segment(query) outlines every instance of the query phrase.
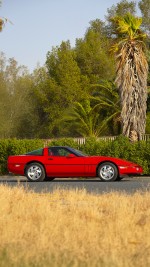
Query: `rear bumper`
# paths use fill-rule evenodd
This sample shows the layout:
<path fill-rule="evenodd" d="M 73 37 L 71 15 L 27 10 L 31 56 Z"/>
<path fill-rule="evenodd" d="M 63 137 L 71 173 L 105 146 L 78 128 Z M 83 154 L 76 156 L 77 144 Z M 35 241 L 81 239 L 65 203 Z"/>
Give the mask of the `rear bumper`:
<path fill-rule="evenodd" d="M 8 169 L 9 173 L 17 174 L 22 175 L 24 175 L 24 165 L 23 164 L 19 164 L 9 163 L 8 165 Z"/>

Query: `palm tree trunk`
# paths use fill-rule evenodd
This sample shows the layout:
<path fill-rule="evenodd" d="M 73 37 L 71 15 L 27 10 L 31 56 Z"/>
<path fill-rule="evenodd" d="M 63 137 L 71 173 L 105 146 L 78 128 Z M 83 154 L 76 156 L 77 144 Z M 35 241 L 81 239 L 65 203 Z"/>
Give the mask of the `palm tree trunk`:
<path fill-rule="evenodd" d="M 137 41 L 133 41 L 128 42 L 122 47 L 121 52 L 118 57 L 117 72 L 117 77 L 116 82 L 118 86 L 120 94 L 122 111 L 121 112 L 122 124 L 122 128 L 123 135 L 129 137 L 131 141 L 141 140 L 141 136 L 145 133 L 146 119 L 146 110 L 147 104 L 146 106 L 147 96 L 147 82 L 148 66 L 146 58 L 140 43 Z"/>

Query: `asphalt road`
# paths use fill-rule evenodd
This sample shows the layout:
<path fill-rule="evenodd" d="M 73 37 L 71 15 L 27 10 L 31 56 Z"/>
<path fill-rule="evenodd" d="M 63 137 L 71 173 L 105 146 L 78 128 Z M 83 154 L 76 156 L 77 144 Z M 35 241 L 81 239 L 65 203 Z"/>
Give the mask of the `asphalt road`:
<path fill-rule="evenodd" d="M 65 179 L 58 179 L 58 178 L 52 181 L 38 182 L 28 182 L 26 178 L 25 177 L 9 176 L 1 176 L 0 179 L 0 185 L 5 184 L 6 186 L 6 184 L 11 187 L 17 186 L 26 188 L 35 192 L 52 192 L 56 189 L 71 189 L 75 190 L 86 189 L 87 192 L 91 193 L 95 193 L 99 194 L 117 191 L 131 194 L 140 191 L 141 193 L 145 191 L 150 191 L 150 176 L 148 177 L 144 176 L 140 177 L 126 178 L 118 182 L 102 182 L 98 179 Z"/>

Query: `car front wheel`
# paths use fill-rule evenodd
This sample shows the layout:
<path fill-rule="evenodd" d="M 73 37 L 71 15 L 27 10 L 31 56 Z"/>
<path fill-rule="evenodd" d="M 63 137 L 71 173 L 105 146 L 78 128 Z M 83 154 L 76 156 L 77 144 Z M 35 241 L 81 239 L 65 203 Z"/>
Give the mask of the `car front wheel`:
<path fill-rule="evenodd" d="M 25 170 L 25 174 L 28 180 L 34 182 L 43 181 L 45 178 L 45 171 L 43 166 L 39 163 L 38 163 L 34 162 L 36 163 L 32 163 L 28 165 L 27 166 Z"/>
<path fill-rule="evenodd" d="M 109 182 L 114 181 L 117 179 L 118 175 L 118 170 L 117 168 L 113 163 L 109 162 L 105 162 L 101 164 L 98 168 L 98 175 L 101 180 L 105 182 Z"/>

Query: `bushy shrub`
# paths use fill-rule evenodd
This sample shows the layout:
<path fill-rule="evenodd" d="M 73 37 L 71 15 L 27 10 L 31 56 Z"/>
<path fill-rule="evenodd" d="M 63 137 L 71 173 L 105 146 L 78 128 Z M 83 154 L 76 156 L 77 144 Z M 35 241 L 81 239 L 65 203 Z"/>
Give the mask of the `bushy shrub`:
<path fill-rule="evenodd" d="M 86 138 L 85 144 L 80 146 L 80 149 L 86 153 L 88 155 L 105 155 L 107 150 L 108 150 L 109 142 L 106 142 L 102 140 L 98 140 L 98 139 L 93 137 L 91 138 Z"/>
<path fill-rule="evenodd" d="M 103 155 L 121 158 L 134 162 L 141 165 L 144 169 L 144 174 L 150 174 L 150 141 L 148 142 L 142 141 L 134 143 L 129 142 L 128 138 L 122 136 L 118 136 L 115 141 L 105 141 L 100 139 L 94 138 L 86 138 L 85 144 L 80 145 L 72 138 L 65 138 L 48 141 L 44 140 L 24 140 L 11 139 L 3 140 L 5 139 L 0 140 L 0 174 L 7 174 L 7 159 L 9 155 L 24 154 L 28 152 L 45 146 L 51 146 L 56 145 L 69 146 L 74 148 L 79 149 L 89 155 Z"/>
<path fill-rule="evenodd" d="M 0 140 L 0 174 L 6 173 L 7 171 L 7 165 L 6 167 L 7 163 L 7 159 L 9 152 L 8 153 L 9 144 L 9 140 L 5 140 L 4 139 Z"/>
<path fill-rule="evenodd" d="M 142 166 L 145 174 L 150 174 L 150 142 L 141 141 L 139 142 L 131 143 L 128 138 L 127 138 L 123 136 L 119 136 L 113 141 L 105 141 L 99 140 L 95 138 L 91 138 L 87 139 L 85 144 L 82 148 L 87 154 L 92 155 L 103 155 L 115 157 L 125 159 L 136 163 Z"/>
<path fill-rule="evenodd" d="M 3 174 L 7 173 L 7 159 L 9 155 L 17 155 L 24 154 L 30 151 L 40 148 L 44 146 L 44 141 L 39 139 L 38 140 L 34 139 L 29 140 L 25 139 L 21 140 L 13 139 L 5 139 L 7 140 L 1 139 L 0 142 L 0 174 Z"/>

